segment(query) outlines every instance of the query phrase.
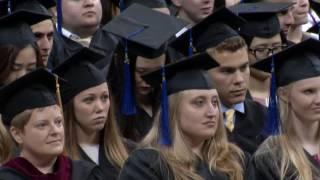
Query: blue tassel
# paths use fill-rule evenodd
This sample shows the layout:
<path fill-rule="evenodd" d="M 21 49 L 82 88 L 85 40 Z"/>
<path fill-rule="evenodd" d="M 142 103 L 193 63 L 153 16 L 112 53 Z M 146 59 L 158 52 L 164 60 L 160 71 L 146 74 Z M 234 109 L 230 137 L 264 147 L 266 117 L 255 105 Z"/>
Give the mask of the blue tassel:
<path fill-rule="evenodd" d="M 7 4 L 8 2 L 7 6 L 8 6 L 7 12 L 8 10 L 8 14 L 11 14 L 12 13 L 12 9 L 11 4 L 12 6 L 11 1 L 12 0 L 8 0 Z"/>
<path fill-rule="evenodd" d="M 188 56 L 192 56 L 193 54 L 193 42 L 192 29 L 190 29 L 189 32 L 189 43 L 188 52 Z"/>
<path fill-rule="evenodd" d="M 62 18 L 63 20 L 62 13 L 62 4 L 61 0 L 57 0 L 57 8 L 56 6 L 57 10 L 57 30 L 61 35 L 62 33 Z"/>
<path fill-rule="evenodd" d="M 168 108 L 168 102 L 167 89 L 167 85 L 165 77 L 165 69 L 166 68 L 162 67 L 162 83 L 161 102 L 161 112 L 160 116 L 161 120 L 160 124 L 161 126 L 160 139 L 160 144 L 162 145 L 169 146 L 172 144 L 170 130 Z"/>
<path fill-rule="evenodd" d="M 123 12 L 125 8 L 125 4 L 124 0 L 120 0 L 119 2 L 119 6 L 120 12 Z"/>
<path fill-rule="evenodd" d="M 127 40 L 125 40 L 125 52 L 124 71 L 124 80 L 123 93 L 122 106 L 121 108 L 122 114 L 127 115 L 132 115 L 136 114 L 136 109 L 135 100 L 133 94 L 132 85 L 131 81 L 132 81 L 131 77 L 130 68 L 130 61 L 128 57 Z"/>
<path fill-rule="evenodd" d="M 267 136 L 271 135 L 275 135 L 279 134 L 279 124 L 278 115 L 277 102 L 276 89 L 276 85 L 275 68 L 273 54 L 272 56 L 271 69 L 271 73 L 270 92 L 269 102 L 268 113 L 268 117 L 267 122 L 264 129 L 264 134 Z"/>

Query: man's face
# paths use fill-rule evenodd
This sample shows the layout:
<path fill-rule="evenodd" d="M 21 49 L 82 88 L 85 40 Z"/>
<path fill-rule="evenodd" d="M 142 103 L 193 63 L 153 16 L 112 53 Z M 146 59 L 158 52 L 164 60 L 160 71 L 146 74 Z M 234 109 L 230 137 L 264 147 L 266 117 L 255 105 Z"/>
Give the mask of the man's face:
<path fill-rule="evenodd" d="M 32 31 L 37 39 L 37 45 L 39 46 L 42 62 L 43 60 L 44 65 L 47 65 L 48 58 L 52 49 L 53 43 L 53 38 L 54 28 L 52 20 L 49 19 L 33 25 L 31 27 Z"/>
<path fill-rule="evenodd" d="M 220 66 L 209 70 L 208 72 L 213 80 L 217 88 L 219 96 L 221 100 L 224 105 L 230 107 L 235 104 L 243 102 L 245 99 L 249 83 L 249 79 L 250 75 L 248 55 L 246 46 L 234 52 L 227 51 L 215 52 L 208 50 L 209 54 L 220 64 Z"/>
<path fill-rule="evenodd" d="M 181 18 L 191 22 L 194 23 L 194 24 L 199 22 L 208 16 L 213 12 L 214 4 L 214 0 L 175 0 L 171 1 L 179 8 L 179 15 Z"/>
<path fill-rule="evenodd" d="M 63 25 L 73 32 L 77 32 L 79 28 L 87 28 L 98 27 L 101 21 L 102 17 L 102 9 L 100 0 L 62 0 L 63 21 Z"/>

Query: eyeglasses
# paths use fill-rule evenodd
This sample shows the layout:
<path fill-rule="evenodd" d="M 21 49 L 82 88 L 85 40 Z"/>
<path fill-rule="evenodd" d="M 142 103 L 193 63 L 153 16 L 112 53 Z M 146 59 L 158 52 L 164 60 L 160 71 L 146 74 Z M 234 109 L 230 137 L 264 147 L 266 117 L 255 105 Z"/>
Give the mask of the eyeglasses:
<path fill-rule="evenodd" d="M 249 50 L 258 60 L 266 58 L 270 55 L 277 53 L 281 51 L 287 47 L 287 45 L 285 44 L 283 45 L 277 46 L 270 48 L 263 48 L 249 49 Z"/>

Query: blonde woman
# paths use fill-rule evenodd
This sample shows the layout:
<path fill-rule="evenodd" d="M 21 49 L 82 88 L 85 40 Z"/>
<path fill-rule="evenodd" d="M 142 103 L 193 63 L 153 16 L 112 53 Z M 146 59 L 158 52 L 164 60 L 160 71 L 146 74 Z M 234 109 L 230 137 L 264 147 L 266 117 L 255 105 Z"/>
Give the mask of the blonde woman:
<path fill-rule="evenodd" d="M 310 39 L 289 48 L 279 53 L 274 56 L 275 68 L 275 75 L 277 82 L 277 90 L 281 124 L 280 129 L 280 134 L 269 138 L 263 143 L 254 155 L 254 162 L 257 175 L 257 179 L 264 180 L 311 180 L 320 179 L 320 102 L 320 60 L 315 48 L 320 46 L 320 41 Z M 271 58 L 258 63 L 255 66 L 261 69 L 262 66 L 266 67 L 270 66 Z"/>
<path fill-rule="evenodd" d="M 87 48 L 83 48 L 68 59 L 54 70 L 54 71 L 69 82 L 70 86 L 62 86 L 62 100 L 64 104 L 64 116 L 66 121 L 65 125 L 66 133 L 66 150 L 68 155 L 73 159 L 83 159 L 94 163 L 98 165 L 108 179 L 117 179 L 119 171 L 127 157 L 127 150 L 119 134 L 113 113 L 110 94 L 108 89 L 108 85 L 105 79 L 106 76 L 91 63 L 104 57 Z"/>
<path fill-rule="evenodd" d="M 243 153 L 239 148 L 232 144 L 228 143 L 222 117 L 220 111 L 218 94 L 206 72 L 201 69 L 209 69 L 217 65 L 215 61 L 208 55 L 204 54 L 195 55 L 190 58 L 178 62 L 165 67 L 167 83 L 169 122 L 168 126 L 170 134 L 169 143 L 163 144 L 165 137 L 165 128 L 161 128 L 166 122 L 160 121 L 164 108 L 161 109 L 161 114 L 156 118 L 152 128 L 143 141 L 145 148 L 133 152 L 126 162 L 122 170 L 119 178 L 120 180 L 131 179 L 173 179 L 177 180 L 194 179 L 221 179 L 240 180 L 249 179 L 249 171 L 247 171 L 247 160 Z M 143 77 L 147 82 L 154 85 L 161 79 L 160 70 Z"/>
<path fill-rule="evenodd" d="M 69 158 L 63 155 L 65 135 L 63 125 L 64 121 L 61 109 L 57 100 L 56 91 L 56 85 L 57 79 L 50 73 L 42 68 L 34 71 L 6 86 L 0 90 L 0 111 L 2 115 L 4 124 L 8 126 L 10 134 L 19 148 L 20 155 L 12 159 L 2 165 L 0 169 L 0 179 L 21 180 L 41 180 L 76 180 L 80 179 L 93 180 L 105 179 L 98 167 L 91 163 L 78 161 L 73 161 Z M 0 143 L 3 144 L 7 142 L 1 141 Z"/>

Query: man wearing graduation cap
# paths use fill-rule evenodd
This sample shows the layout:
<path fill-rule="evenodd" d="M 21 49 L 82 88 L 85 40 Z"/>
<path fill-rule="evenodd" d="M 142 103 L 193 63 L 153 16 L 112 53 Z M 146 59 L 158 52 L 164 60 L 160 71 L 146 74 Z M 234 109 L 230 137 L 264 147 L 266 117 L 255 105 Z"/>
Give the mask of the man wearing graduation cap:
<path fill-rule="evenodd" d="M 225 120 L 225 125 L 229 133 L 229 139 L 234 142 L 245 151 L 246 151 L 252 154 L 263 140 L 263 138 L 260 132 L 262 130 L 266 113 L 266 108 L 250 99 L 245 97 L 248 92 L 249 78 L 250 74 L 247 47 L 245 42 L 234 29 L 243 24 L 243 19 L 224 9 L 221 14 L 215 14 L 219 12 L 218 11 L 211 15 L 212 20 L 205 20 L 194 27 L 193 29 L 197 28 L 198 30 L 194 30 L 193 43 L 194 47 L 197 52 L 206 51 L 221 65 L 208 71 L 217 87 L 218 93 L 222 103 L 222 112 L 224 112 Z M 212 21 L 215 19 L 221 19 L 218 21 Z M 214 16 L 219 15 L 220 18 Z M 238 21 L 237 25 L 234 24 Z"/>
<path fill-rule="evenodd" d="M 51 8 L 51 7 L 55 6 L 55 1 L 53 0 L 39 0 L 41 1 L 35 0 L 11 0 L 11 6 L 13 11 L 22 10 L 30 11 L 41 15 L 47 16 L 48 18 L 42 21 L 35 24 L 32 24 L 31 27 L 32 31 L 37 39 L 37 44 L 40 50 L 41 58 L 45 66 L 47 65 L 48 59 L 50 55 L 53 44 L 54 25 L 53 22 L 52 17 L 47 9 Z"/>
<path fill-rule="evenodd" d="M 248 47 L 248 52 L 250 64 L 252 64 L 271 55 L 280 51 L 286 47 L 286 40 L 284 35 L 280 27 L 279 21 L 276 15 L 278 13 L 284 9 L 287 9 L 290 5 L 290 3 L 263 3 L 243 3 L 233 7 L 231 9 L 236 13 L 247 20 L 247 21 L 244 25 L 240 27 L 240 34 L 246 42 Z M 270 74 L 251 68 L 250 77 L 250 83 L 249 87 L 250 93 L 255 101 L 257 101 L 266 106 L 268 105 Z"/>

